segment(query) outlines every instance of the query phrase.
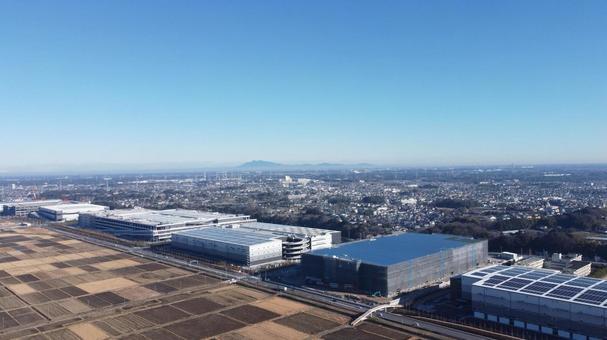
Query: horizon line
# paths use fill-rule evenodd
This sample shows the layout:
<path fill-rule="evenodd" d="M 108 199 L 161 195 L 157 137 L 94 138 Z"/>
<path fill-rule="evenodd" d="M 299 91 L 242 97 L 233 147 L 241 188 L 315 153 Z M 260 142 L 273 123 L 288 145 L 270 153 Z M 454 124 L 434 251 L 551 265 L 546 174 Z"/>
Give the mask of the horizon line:
<path fill-rule="evenodd" d="M 186 164 L 190 162 L 146 163 L 135 163 L 125 164 L 121 169 L 119 163 L 85 164 L 79 165 L 80 169 L 68 170 L 75 165 L 54 165 L 55 169 L 49 169 L 23 170 L 18 167 L 12 169 L 0 170 L 0 177 L 12 176 L 53 175 L 72 175 L 115 174 L 131 174 L 144 173 L 148 174 L 171 173 L 189 173 L 205 171 L 263 172 L 298 171 L 303 170 L 316 171 L 370 169 L 393 169 L 411 170 L 472 169 L 476 168 L 484 169 L 498 168 L 502 169 L 513 168 L 560 167 L 580 166 L 585 167 L 596 167 L 607 166 L 607 162 L 561 162 L 539 163 L 508 163 L 442 164 L 420 164 L 416 165 L 397 163 L 342 162 L 324 162 L 314 163 L 308 162 L 280 163 L 268 161 L 262 161 L 275 164 L 276 165 L 267 167 L 254 167 L 248 168 L 242 166 L 255 161 L 250 161 L 242 163 L 215 165 L 191 164 L 180 167 L 175 165 Z M 107 167 L 102 169 L 85 168 L 95 166 Z"/>

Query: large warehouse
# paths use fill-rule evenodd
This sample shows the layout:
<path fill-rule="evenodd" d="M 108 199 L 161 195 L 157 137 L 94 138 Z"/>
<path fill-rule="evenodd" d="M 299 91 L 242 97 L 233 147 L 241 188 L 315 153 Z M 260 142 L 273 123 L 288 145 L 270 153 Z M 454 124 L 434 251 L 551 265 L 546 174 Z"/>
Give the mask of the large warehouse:
<path fill-rule="evenodd" d="M 85 203 L 75 203 L 71 204 L 65 204 L 51 205 L 43 206 L 38 209 L 38 214 L 43 217 L 53 221 L 73 221 L 78 220 L 79 214 L 86 213 L 97 212 L 102 211 L 109 210 L 109 207 L 105 206 Z"/>
<path fill-rule="evenodd" d="M 211 227 L 180 232 L 173 235 L 171 242 L 171 246 L 193 252 L 228 260 L 242 265 L 251 266 L 282 260 L 282 241 L 276 238 L 272 238 L 267 234 L 262 234 L 250 231 L 235 229 L 227 229 Z"/>
<path fill-rule="evenodd" d="M 519 266 L 489 266 L 462 275 L 462 295 L 470 299 L 475 317 L 568 339 L 603 339 L 607 334 L 607 281 L 561 273 L 555 270 L 537 269 Z"/>
<path fill-rule="evenodd" d="M 390 296 L 402 291 L 409 291 L 450 277 L 487 263 L 487 241 L 449 235 L 437 234 L 404 233 L 403 234 L 342 244 L 332 248 L 313 251 L 302 256 L 302 268 L 307 281 L 337 289 L 360 291 L 368 294 Z"/>
<path fill-rule="evenodd" d="M 176 232 L 194 229 L 202 227 L 248 222 L 252 220 L 246 215 L 238 215 L 180 209 L 160 210 L 153 210 L 136 208 L 134 209 L 112 210 L 99 212 L 80 214 L 79 223 L 80 227 L 92 228 L 113 234 L 119 237 L 154 242 L 170 240 L 172 234 Z"/>
<path fill-rule="evenodd" d="M 341 242 L 341 231 L 323 229 L 302 227 L 296 226 L 257 222 L 252 222 L 239 225 L 241 229 L 249 230 L 274 235 L 281 238 L 283 247 L 283 257 L 288 260 L 300 260 L 303 253 L 313 250 L 328 248 Z"/>
<path fill-rule="evenodd" d="M 312 249 L 324 249 L 332 246 L 335 239 L 337 243 L 340 239 L 337 231 L 309 228 L 304 228 L 286 225 L 251 222 L 251 223 L 234 224 L 225 226 L 210 227 L 198 230 L 175 233 L 171 242 L 171 246 L 208 256 L 231 260 L 239 264 L 256 265 L 282 259 L 290 261 L 299 260 L 303 254 L 308 252 Z M 279 258 L 271 257 L 265 257 L 254 261 L 237 258 L 231 253 L 230 248 L 241 249 L 247 246 L 253 246 L 257 247 L 257 243 L 249 244 L 249 239 L 257 242 L 270 241 L 280 248 Z M 217 248 L 212 245 L 219 244 Z M 258 251 L 251 248 L 251 251 Z"/>
<path fill-rule="evenodd" d="M 37 212 L 40 207 L 44 206 L 60 204 L 62 203 L 62 200 L 56 199 L 51 200 L 29 201 L 19 202 L 5 203 L 2 210 L 2 214 L 8 216 L 27 217 L 30 213 Z"/>

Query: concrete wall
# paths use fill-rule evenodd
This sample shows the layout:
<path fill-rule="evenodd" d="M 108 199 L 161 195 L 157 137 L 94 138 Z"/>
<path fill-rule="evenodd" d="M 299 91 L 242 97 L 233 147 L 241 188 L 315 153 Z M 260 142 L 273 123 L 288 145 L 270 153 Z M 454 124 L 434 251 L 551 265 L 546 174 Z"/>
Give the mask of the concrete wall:
<path fill-rule="evenodd" d="M 311 236 L 310 239 L 310 249 L 313 250 L 328 248 L 332 247 L 332 235 L 328 233 L 326 233 L 328 234 Z"/>

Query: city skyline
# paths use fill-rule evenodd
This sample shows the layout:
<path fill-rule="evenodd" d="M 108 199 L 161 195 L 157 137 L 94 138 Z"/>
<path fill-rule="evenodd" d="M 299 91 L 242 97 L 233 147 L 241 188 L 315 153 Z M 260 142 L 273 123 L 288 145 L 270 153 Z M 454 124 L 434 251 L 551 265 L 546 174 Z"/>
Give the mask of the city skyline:
<path fill-rule="evenodd" d="M 233 2 L 126 3 L 122 2 L 86 3 L 69 1 L 30 3 L 7 1 L 0 3 L 0 28 L 5 52 L 0 60 L 0 116 L 4 122 L 0 140 L 5 155 L 0 165 L 0 172 L 45 171 L 50 168 L 81 170 L 103 165 L 118 168 L 165 167 L 233 166 L 257 159 L 289 164 L 310 163 L 370 163 L 376 165 L 420 166 L 574 164 L 606 163 L 607 96 L 607 4 L 603 2 L 429 2 Z"/>

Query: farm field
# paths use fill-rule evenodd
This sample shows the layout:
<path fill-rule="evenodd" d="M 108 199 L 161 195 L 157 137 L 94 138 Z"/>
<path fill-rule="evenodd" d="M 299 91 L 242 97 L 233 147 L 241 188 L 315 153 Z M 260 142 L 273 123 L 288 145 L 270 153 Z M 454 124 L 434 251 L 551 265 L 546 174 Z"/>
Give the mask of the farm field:
<path fill-rule="evenodd" d="M 352 317 L 254 289 L 224 282 L 215 278 L 65 237 L 60 234 L 41 228 L 19 228 L 0 231 L 0 339 L 107 339 L 112 338 L 135 339 L 200 339 L 207 338 L 230 339 L 298 339 L 319 338 L 336 339 L 343 338 L 364 339 L 368 338 L 407 339 L 410 335 L 401 331 L 365 322 L 355 328 L 347 326 Z"/>

